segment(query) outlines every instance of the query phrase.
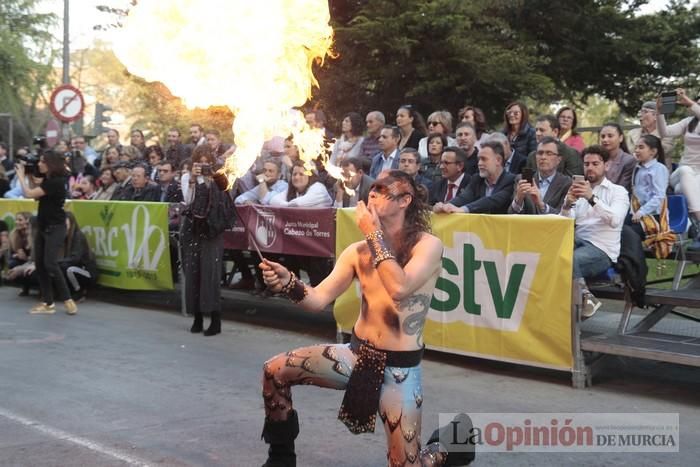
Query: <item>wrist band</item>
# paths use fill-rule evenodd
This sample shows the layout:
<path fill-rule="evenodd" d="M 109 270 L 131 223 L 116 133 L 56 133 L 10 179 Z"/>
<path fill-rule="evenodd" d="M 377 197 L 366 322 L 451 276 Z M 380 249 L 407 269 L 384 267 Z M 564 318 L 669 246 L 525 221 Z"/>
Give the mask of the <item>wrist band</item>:
<path fill-rule="evenodd" d="M 308 291 L 305 284 L 300 280 L 296 276 L 294 272 L 290 272 L 290 281 L 283 287 L 281 291 L 294 303 L 300 303 L 308 295 Z"/>
<path fill-rule="evenodd" d="M 372 258 L 375 269 L 382 261 L 390 259 L 396 259 L 387 245 L 381 230 L 377 230 L 372 232 L 371 232 L 365 236 Z"/>

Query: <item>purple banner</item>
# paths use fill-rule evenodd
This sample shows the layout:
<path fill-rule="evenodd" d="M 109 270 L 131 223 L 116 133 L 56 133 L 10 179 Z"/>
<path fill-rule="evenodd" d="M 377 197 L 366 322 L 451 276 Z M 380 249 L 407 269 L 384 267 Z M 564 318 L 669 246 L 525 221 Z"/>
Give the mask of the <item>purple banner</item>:
<path fill-rule="evenodd" d="M 250 237 L 254 238 L 261 251 L 299 255 L 325 257 L 335 257 L 335 209 L 329 208 L 312 209 L 308 208 L 275 208 L 258 205 L 237 206 L 238 216 L 244 223 L 245 227 L 239 222 L 229 231 L 224 234 L 224 245 L 226 249 L 243 249 L 254 250 Z"/>

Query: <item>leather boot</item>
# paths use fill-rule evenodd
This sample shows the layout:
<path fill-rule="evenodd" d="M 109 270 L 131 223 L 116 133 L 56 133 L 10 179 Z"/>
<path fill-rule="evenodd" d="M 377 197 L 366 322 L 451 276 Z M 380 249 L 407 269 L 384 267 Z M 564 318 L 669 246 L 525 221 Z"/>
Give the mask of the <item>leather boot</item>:
<path fill-rule="evenodd" d="M 203 316 L 201 312 L 197 312 L 195 313 L 194 314 L 194 319 L 191 329 L 190 327 L 190 332 L 193 333 L 198 333 L 203 331 Z"/>
<path fill-rule="evenodd" d="M 221 327 L 220 312 L 214 310 L 211 314 L 211 321 L 210 325 L 204 332 L 204 336 L 212 336 L 221 333 Z"/>
<path fill-rule="evenodd" d="M 268 459 L 262 467 L 296 467 L 296 458 L 294 442 L 299 432 L 299 425 L 296 411 L 291 410 L 286 421 L 276 421 L 266 420 L 261 437 L 270 445 L 268 452 Z"/>
<path fill-rule="evenodd" d="M 447 452 L 447 458 L 444 466 L 462 466 L 470 464 L 475 458 L 475 448 L 474 444 L 468 444 L 467 440 L 472 433 L 473 427 L 472 421 L 468 415 L 462 413 L 457 415 L 450 423 L 443 427 L 436 429 L 431 435 L 426 445 L 436 442 L 441 443 L 441 451 Z"/>

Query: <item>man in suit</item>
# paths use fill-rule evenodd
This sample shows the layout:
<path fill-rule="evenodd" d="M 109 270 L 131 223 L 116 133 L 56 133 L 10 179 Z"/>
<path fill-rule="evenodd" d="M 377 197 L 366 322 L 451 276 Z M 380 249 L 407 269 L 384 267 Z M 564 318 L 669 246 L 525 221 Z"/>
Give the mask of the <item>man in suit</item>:
<path fill-rule="evenodd" d="M 398 146 L 400 138 L 400 133 L 398 127 L 386 125 L 381 131 L 379 137 L 379 144 L 381 151 L 374 156 L 372 161 L 369 176 L 375 180 L 381 172 L 385 170 L 393 170 L 398 168 L 399 159 L 398 154 Z"/>
<path fill-rule="evenodd" d="M 462 122 L 457 125 L 455 134 L 458 146 L 465 151 L 468 157 L 465 167 L 465 173 L 469 175 L 470 177 L 478 173 L 478 154 L 476 131 L 473 125 L 467 122 Z"/>
<path fill-rule="evenodd" d="M 531 180 L 523 179 L 527 171 L 523 171 L 523 177 L 517 176 L 515 184 L 515 194 L 512 202 L 508 210 L 509 214 L 558 214 L 560 210 L 572 181 L 570 177 L 561 173 L 557 170 L 562 160 L 562 155 L 559 151 L 559 147 L 556 139 L 550 136 L 542 137 L 536 152 L 537 170 Z"/>
<path fill-rule="evenodd" d="M 336 193 L 334 207 L 338 208 L 349 207 L 355 207 L 359 201 L 368 202 L 369 192 L 374 179 L 365 174 L 363 168 L 363 161 L 358 157 L 354 157 L 343 160 L 340 165 L 343 172 L 341 179 L 339 179 L 335 187 Z M 348 190 L 352 191 L 352 195 L 348 193 Z"/>
<path fill-rule="evenodd" d="M 488 137 L 488 141 L 494 141 L 502 145 L 505 157 L 503 166 L 505 171 L 515 175 L 520 174 L 527 160 L 526 157 L 513 149 L 507 136 L 499 132 L 495 132 Z"/>
<path fill-rule="evenodd" d="M 553 137 L 557 143 L 558 151 L 561 157 L 561 161 L 557 169 L 557 171 L 570 177 L 574 175 L 583 175 L 583 161 L 578 151 L 559 140 L 559 136 L 560 128 L 558 119 L 553 115 L 541 115 L 537 117 L 535 128 L 536 138 L 538 144 L 544 137 Z M 536 150 L 529 154 L 525 167 L 537 170 Z"/>
<path fill-rule="evenodd" d="M 464 191 L 448 203 L 437 203 L 434 207 L 433 212 L 454 213 L 464 213 L 505 214 L 512 199 L 515 176 L 504 169 L 505 155 L 503 145 L 497 141 L 488 140 L 482 144 L 478 157 L 479 177 L 473 177 Z"/>
<path fill-rule="evenodd" d="M 399 169 L 409 175 L 415 180 L 417 185 L 423 185 L 425 188 L 427 196 L 433 184 L 432 180 L 420 174 L 420 166 L 421 168 L 420 156 L 417 149 L 406 147 L 400 151 L 399 158 Z"/>
<path fill-rule="evenodd" d="M 179 182 L 175 179 L 176 173 L 173 161 L 168 160 L 161 162 L 157 167 L 158 175 L 158 183 L 160 190 L 160 197 L 158 201 L 170 203 L 178 203 L 183 201 L 183 197 Z"/>
<path fill-rule="evenodd" d="M 130 201 L 151 202 L 160 202 L 160 188 L 154 183 L 149 180 L 145 166 L 141 164 L 137 164 L 131 171 L 131 184 L 129 188 L 127 188 L 126 200 Z"/>
<path fill-rule="evenodd" d="M 448 146 L 443 151 L 440 162 L 440 168 L 442 176 L 439 182 L 433 184 L 429 194 L 429 204 L 434 205 L 439 204 L 448 203 L 462 192 L 466 187 L 470 180 L 470 176 L 464 172 L 467 159 L 467 154 L 461 148 L 454 146 Z"/>

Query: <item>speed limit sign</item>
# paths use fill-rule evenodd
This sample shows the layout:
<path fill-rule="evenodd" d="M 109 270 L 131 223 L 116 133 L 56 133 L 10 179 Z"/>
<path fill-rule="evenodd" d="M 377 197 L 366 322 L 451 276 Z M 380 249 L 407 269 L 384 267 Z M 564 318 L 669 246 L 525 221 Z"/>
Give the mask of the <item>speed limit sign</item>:
<path fill-rule="evenodd" d="M 66 123 L 74 121 L 81 117 L 85 106 L 83 96 L 79 89 L 69 84 L 65 84 L 56 88 L 52 93 L 50 100 L 50 110 L 55 117 L 61 121 Z"/>

